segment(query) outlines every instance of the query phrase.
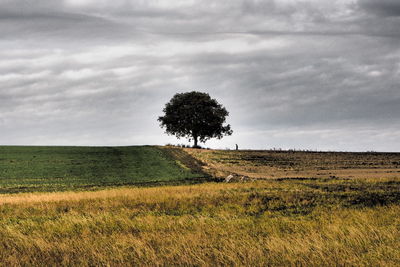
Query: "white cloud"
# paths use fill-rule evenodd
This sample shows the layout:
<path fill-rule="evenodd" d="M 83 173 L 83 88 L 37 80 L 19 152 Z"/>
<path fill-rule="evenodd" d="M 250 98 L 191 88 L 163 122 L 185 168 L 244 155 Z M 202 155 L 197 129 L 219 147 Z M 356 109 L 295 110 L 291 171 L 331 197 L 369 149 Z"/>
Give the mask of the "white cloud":
<path fill-rule="evenodd" d="M 376 70 L 368 72 L 368 76 L 375 77 L 379 77 L 383 75 L 384 74 L 380 71 L 377 71 Z"/>
<path fill-rule="evenodd" d="M 85 69 L 73 70 L 67 70 L 63 72 L 60 74 L 61 78 L 63 78 L 73 80 L 78 80 L 82 79 L 93 78 L 102 74 L 102 72 L 100 71 L 96 71 L 92 69 L 88 68 L 83 68 Z"/>

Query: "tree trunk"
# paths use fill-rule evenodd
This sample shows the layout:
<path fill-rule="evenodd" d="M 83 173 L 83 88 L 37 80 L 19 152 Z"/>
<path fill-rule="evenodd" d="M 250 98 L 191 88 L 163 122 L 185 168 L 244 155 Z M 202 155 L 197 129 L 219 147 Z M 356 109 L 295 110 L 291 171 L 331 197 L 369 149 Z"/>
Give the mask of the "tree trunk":
<path fill-rule="evenodd" d="M 197 136 L 193 136 L 194 142 L 194 148 L 197 148 L 198 146 L 198 137 Z"/>

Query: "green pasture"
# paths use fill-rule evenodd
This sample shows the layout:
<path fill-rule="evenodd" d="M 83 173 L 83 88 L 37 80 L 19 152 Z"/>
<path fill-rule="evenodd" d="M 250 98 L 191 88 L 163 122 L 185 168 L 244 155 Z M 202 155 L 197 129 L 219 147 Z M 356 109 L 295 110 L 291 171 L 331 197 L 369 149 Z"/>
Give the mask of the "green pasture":
<path fill-rule="evenodd" d="M 187 168 L 183 164 L 172 157 L 165 149 L 149 146 L 113 147 L 60 147 L 22 146 L 0 146 L 0 193 L 9 193 L 39 191 L 56 191 L 88 189 L 94 189 L 99 187 L 127 185 L 153 185 L 190 182 L 195 182 L 205 175 Z"/>

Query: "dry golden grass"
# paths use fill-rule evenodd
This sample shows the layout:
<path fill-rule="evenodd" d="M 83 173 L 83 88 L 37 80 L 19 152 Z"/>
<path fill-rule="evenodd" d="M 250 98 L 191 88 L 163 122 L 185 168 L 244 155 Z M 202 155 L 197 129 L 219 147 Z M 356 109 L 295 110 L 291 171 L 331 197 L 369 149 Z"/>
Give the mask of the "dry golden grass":
<path fill-rule="evenodd" d="M 221 177 L 225 177 L 230 173 L 234 173 L 247 176 L 253 178 L 288 178 L 307 177 L 328 178 L 333 176 L 343 178 L 396 178 L 400 176 L 400 153 L 355 153 L 333 152 L 271 151 L 238 151 L 216 150 L 209 150 L 185 148 L 185 151 L 203 162 L 207 164 L 206 169 L 208 168 L 211 174 Z"/>
<path fill-rule="evenodd" d="M 88 192 L 30 193 L 0 196 L 0 263 L 5 266 L 61 266 L 121 266 L 132 265 L 155 266 L 163 265 L 212 266 L 218 265 L 245 266 L 395 266 L 400 264 L 400 232 L 399 179 L 374 179 L 364 180 L 319 179 L 315 180 L 271 180 L 248 183 L 211 183 L 188 186 L 141 188 L 125 188 Z"/>

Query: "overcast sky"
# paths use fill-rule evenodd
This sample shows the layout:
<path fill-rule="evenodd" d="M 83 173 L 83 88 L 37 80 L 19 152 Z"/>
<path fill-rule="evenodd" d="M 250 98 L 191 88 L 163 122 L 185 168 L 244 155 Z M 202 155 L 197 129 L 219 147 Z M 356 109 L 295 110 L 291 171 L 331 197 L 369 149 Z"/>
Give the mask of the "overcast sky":
<path fill-rule="evenodd" d="M 0 143 L 8 145 L 127 145 L 181 143 L 187 142 L 164 134 L 157 121 L 165 104 L 175 93 L 195 90 L 208 92 L 231 112 L 228 120 L 234 131 L 231 137 L 207 142 L 206 146 L 217 148 L 233 148 L 236 142 L 240 148 L 285 148 L 358 151 L 400 151 L 400 0 L 231 0 L 227 1 L 195 0 L 0 0 Z"/>

